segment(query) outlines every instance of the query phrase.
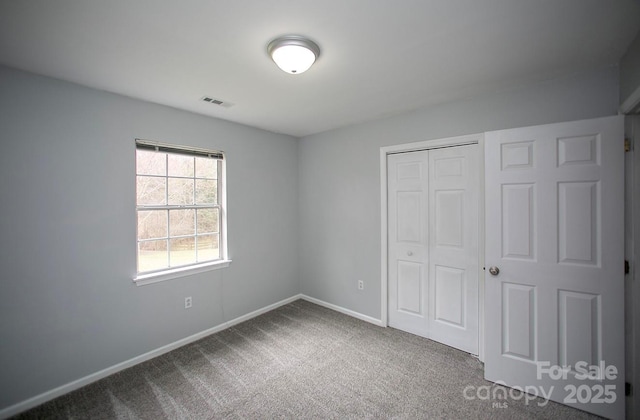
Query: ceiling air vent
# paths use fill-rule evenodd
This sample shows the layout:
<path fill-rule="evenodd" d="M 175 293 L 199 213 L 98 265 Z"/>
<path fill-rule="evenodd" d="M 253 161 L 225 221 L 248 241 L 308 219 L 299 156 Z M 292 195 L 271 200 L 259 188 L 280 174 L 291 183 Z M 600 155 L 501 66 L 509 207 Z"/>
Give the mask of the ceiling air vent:
<path fill-rule="evenodd" d="M 201 100 L 207 103 L 223 107 L 228 108 L 232 107 L 234 104 L 229 102 L 220 100 L 209 96 L 202 96 Z"/>

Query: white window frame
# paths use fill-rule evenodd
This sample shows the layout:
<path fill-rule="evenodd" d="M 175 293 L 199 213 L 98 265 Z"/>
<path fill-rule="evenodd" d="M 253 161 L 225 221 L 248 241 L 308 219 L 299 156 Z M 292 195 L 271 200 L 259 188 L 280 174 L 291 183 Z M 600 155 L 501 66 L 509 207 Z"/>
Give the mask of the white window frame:
<path fill-rule="evenodd" d="M 152 206 L 138 205 L 137 198 L 135 211 L 136 219 L 139 211 L 155 209 L 169 210 L 174 209 L 189 209 L 216 208 L 219 212 L 219 259 L 141 273 L 137 273 L 138 259 L 138 245 L 139 241 L 136 221 L 136 233 L 135 237 L 136 249 L 136 274 L 133 278 L 134 283 L 139 286 L 173 279 L 213 270 L 229 267 L 231 261 L 228 257 L 227 238 L 227 206 L 226 183 L 226 161 L 224 152 L 158 142 L 140 139 L 135 139 L 135 149 L 152 147 L 164 153 L 179 153 L 196 156 L 218 155 L 218 191 L 218 203 L 213 205 L 172 205 Z M 138 175 L 136 169 L 135 174 L 136 183 Z M 166 179 L 172 178 L 165 174 Z"/>

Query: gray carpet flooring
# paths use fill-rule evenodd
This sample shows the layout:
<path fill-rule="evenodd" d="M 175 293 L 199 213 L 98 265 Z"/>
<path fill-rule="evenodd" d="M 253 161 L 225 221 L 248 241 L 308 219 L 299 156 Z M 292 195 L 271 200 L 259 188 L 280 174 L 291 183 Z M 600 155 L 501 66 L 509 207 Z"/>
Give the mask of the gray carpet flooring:
<path fill-rule="evenodd" d="M 463 392 L 468 386 L 467 395 L 476 395 L 474 389 L 492 384 L 483 380 L 482 365 L 470 355 L 438 343 L 390 328 L 381 328 L 305 301 L 299 300 L 268 313 L 118 373 L 21 414 L 18 419 L 219 419 L 263 419 L 280 418 L 303 419 L 389 418 L 410 419 L 435 418 L 545 418 L 550 419 L 591 418 L 586 413 L 552 402 L 540 407 L 537 400 L 526 403 L 523 397 L 504 400 L 466 399 Z"/>

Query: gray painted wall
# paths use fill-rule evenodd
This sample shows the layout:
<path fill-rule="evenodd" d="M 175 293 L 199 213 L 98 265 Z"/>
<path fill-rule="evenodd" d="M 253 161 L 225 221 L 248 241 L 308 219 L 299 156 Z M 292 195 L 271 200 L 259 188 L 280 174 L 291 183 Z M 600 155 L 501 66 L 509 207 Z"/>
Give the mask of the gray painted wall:
<path fill-rule="evenodd" d="M 466 100 L 423 109 L 407 114 L 301 138 L 299 146 L 300 272 L 302 293 L 378 319 L 381 315 L 380 266 L 380 186 L 379 151 L 381 146 L 414 142 L 501 129 L 590 118 L 617 114 L 618 103 L 618 68 L 605 68 L 563 79 L 481 96 Z M 360 279 L 365 281 L 365 290 L 358 291 L 356 282 Z"/>
<path fill-rule="evenodd" d="M 0 67 L 0 246 L 0 398 L 1 409 L 301 292 L 375 318 L 380 318 L 380 243 L 379 150 L 381 146 L 508 128 L 616 114 L 618 103 L 618 68 L 606 68 L 532 86 L 503 91 L 312 136 L 300 140 L 136 100 Z M 134 137 L 225 150 L 228 160 L 229 251 L 233 262 L 229 268 L 138 288 L 131 281 L 135 271 Z M 194 308 L 183 310 L 183 297 L 193 296 Z M 365 291 L 357 291 L 358 279 L 365 280 Z"/>
<path fill-rule="evenodd" d="M 54 388 L 299 293 L 297 258 L 297 142 L 294 138 L 184 112 L 2 67 L 0 67 L 0 268 L 0 410 Z M 131 280 L 135 273 L 135 172 L 134 141 L 136 137 L 180 144 L 224 150 L 227 154 L 229 254 L 233 261 L 229 268 L 137 288 Z M 193 308 L 184 310 L 184 296 L 193 296 Z"/>
<path fill-rule="evenodd" d="M 640 89 L 640 32 L 636 37 L 629 47 L 625 54 L 620 61 L 620 103 L 622 104 L 636 89 Z"/>

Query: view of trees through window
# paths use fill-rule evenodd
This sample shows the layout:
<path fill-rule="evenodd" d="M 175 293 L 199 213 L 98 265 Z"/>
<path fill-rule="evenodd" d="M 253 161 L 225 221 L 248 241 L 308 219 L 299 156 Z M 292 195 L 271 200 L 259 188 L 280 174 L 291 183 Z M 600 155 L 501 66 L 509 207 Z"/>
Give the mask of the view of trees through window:
<path fill-rule="evenodd" d="M 219 183 L 219 159 L 137 149 L 136 153 L 138 269 L 140 273 L 205 262 L 220 259 L 220 209 L 218 197 Z"/>

